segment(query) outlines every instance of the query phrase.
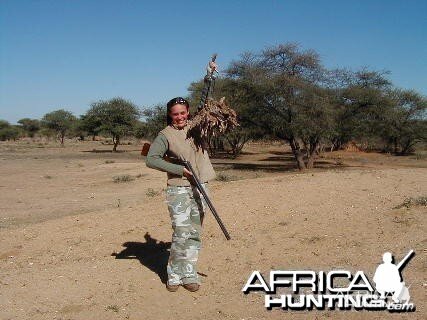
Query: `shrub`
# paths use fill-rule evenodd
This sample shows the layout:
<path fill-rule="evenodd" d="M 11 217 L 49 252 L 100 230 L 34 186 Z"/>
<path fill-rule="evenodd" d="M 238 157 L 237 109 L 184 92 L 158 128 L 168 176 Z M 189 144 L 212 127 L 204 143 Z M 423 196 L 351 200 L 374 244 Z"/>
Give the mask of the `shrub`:
<path fill-rule="evenodd" d="M 405 199 L 403 203 L 395 207 L 395 209 L 399 209 L 404 207 L 409 208 L 416 206 L 427 206 L 427 196 L 420 196 L 416 198 L 409 198 Z"/>
<path fill-rule="evenodd" d="M 427 153 L 420 152 L 416 152 L 414 156 L 416 160 L 422 160 L 427 159 Z"/>
<path fill-rule="evenodd" d="M 110 310 L 117 313 L 118 311 L 119 313 L 119 306 L 115 305 L 110 305 L 106 307 L 107 312 L 109 310 Z"/>
<path fill-rule="evenodd" d="M 135 180 L 135 178 L 130 175 L 124 174 L 126 175 L 121 175 L 115 176 L 114 175 L 113 180 L 115 183 L 128 182 Z"/>
<path fill-rule="evenodd" d="M 147 197 L 154 197 L 160 195 L 160 192 L 155 190 L 151 188 L 148 188 L 146 192 Z"/>
<path fill-rule="evenodd" d="M 236 177 L 228 174 L 224 172 L 218 172 L 216 175 L 216 180 L 218 181 L 227 182 L 231 181 L 236 180 Z"/>

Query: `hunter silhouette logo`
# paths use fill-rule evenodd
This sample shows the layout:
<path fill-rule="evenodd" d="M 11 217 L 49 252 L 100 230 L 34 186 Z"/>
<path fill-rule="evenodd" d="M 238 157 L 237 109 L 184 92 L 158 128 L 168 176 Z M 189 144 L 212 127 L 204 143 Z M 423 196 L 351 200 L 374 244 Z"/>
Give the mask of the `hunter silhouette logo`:
<path fill-rule="evenodd" d="M 406 266 L 414 255 L 414 250 L 410 251 L 397 265 L 393 263 L 393 255 L 389 252 L 384 253 L 382 257 L 383 262 L 377 268 L 373 277 L 374 287 L 363 271 L 358 271 L 353 274 L 347 270 L 332 270 L 328 272 L 322 271 L 317 272 L 310 270 L 270 270 L 269 283 L 266 282 L 260 271 L 253 271 L 242 290 L 246 295 L 251 291 L 262 291 L 266 292 L 264 305 L 269 311 L 274 307 L 279 307 L 285 310 L 311 310 L 315 308 L 319 310 L 331 309 L 346 310 L 352 309 L 359 310 L 370 310 L 374 311 L 385 310 L 392 312 L 408 312 L 415 311 L 415 305 L 410 302 L 409 289 L 402 280 L 401 272 Z M 277 294 L 278 288 L 282 292 L 292 290 L 284 294 Z"/>
<path fill-rule="evenodd" d="M 392 300 L 396 303 L 409 302 L 410 297 L 409 292 L 409 288 L 405 286 L 405 282 L 401 281 L 401 271 L 406 265 L 413 256 L 415 251 L 411 250 L 401 261 L 400 261 L 398 265 L 393 264 L 393 258 L 391 253 L 389 252 L 384 253 L 383 258 L 383 263 L 378 266 L 375 273 L 373 279 L 375 283 L 376 289 L 380 294 L 380 298 L 385 299 L 387 293 L 392 293 Z"/>

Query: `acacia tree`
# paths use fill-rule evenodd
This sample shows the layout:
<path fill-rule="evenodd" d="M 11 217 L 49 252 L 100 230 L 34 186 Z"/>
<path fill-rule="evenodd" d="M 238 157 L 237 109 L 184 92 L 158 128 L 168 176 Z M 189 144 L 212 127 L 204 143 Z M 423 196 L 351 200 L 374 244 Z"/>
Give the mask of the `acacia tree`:
<path fill-rule="evenodd" d="M 229 78 L 235 81 L 241 103 L 251 110 L 251 116 L 265 133 L 289 143 L 296 161 L 297 165 L 300 170 L 313 167 L 322 140 L 326 139 L 332 134 L 336 105 L 335 94 L 328 87 L 327 74 L 321 64 L 317 53 L 311 50 L 303 51 L 295 44 L 287 43 L 266 49 L 259 54 L 247 53 L 243 55 L 240 60 L 233 62 L 227 71 Z"/>
<path fill-rule="evenodd" d="M 381 142 L 383 151 L 403 154 L 408 152 L 419 142 L 427 140 L 426 121 L 427 99 L 412 90 L 402 90 L 393 88 L 392 83 L 386 78 L 387 72 L 380 72 L 363 69 L 357 72 L 347 74 L 347 85 L 343 87 L 340 93 L 340 110 L 337 120 L 336 133 L 334 137 L 334 144 L 338 147 L 351 140 L 374 142 L 371 147 L 378 148 Z"/>
<path fill-rule="evenodd" d="M 49 129 L 55 132 L 59 135 L 62 146 L 64 143 L 64 138 L 67 132 L 71 131 L 73 124 L 76 120 L 76 118 L 71 112 L 61 109 L 45 114 L 41 121 L 41 125 L 47 129 Z"/>
<path fill-rule="evenodd" d="M 427 99 L 414 91 L 408 90 L 397 90 L 390 92 L 393 103 L 389 108 L 382 113 L 382 122 L 377 124 L 378 134 L 384 141 L 388 150 L 392 150 L 394 153 L 407 154 L 418 142 L 427 141 L 427 123 L 426 119 Z"/>
<path fill-rule="evenodd" d="M 386 126 L 385 117 L 394 103 L 389 93 L 391 90 L 391 83 L 386 77 L 387 72 L 372 71 L 365 69 L 355 72 L 347 72 L 346 82 L 340 89 L 338 94 L 340 103 L 339 104 L 335 133 L 332 139 L 333 148 L 338 149 L 351 141 L 374 141 L 378 140 L 379 132 Z"/>
<path fill-rule="evenodd" d="M 134 125 L 132 134 L 135 138 L 139 139 L 143 139 L 146 138 L 146 123 L 142 121 L 138 120 L 137 120 Z"/>
<path fill-rule="evenodd" d="M 116 97 L 106 101 L 99 101 L 91 104 L 91 107 L 85 116 L 93 122 L 100 125 L 94 130 L 98 132 L 102 131 L 111 136 L 113 140 L 113 152 L 117 151 L 117 147 L 119 144 L 122 137 L 132 133 L 134 125 L 140 116 L 140 112 L 137 106 L 131 102 L 120 97 Z"/>
<path fill-rule="evenodd" d="M 18 119 L 18 123 L 22 125 L 21 126 L 22 128 L 29 137 L 33 138 L 36 132 L 37 133 L 40 129 L 40 121 L 36 119 L 24 118 L 19 120 Z"/>
<path fill-rule="evenodd" d="M 8 121 L 0 119 L 0 141 L 11 140 L 16 140 L 21 133 L 21 130 L 17 126 L 11 125 Z"/>
<path fill-rule="evenodd" d="M 143 115 L 145 118 L 145 120 L 139 127 L 138 137 L 153 140 L 162 129 L 166 127 L 167 123 L 167 119 L 166 115 L 167 113 L 165 105 L 159 104 L 143 111 Z"/>
<path fill-rule="evenodd" d="M 304 169 L 303 162 L 306 168 L 313 168 L 322 144 L 328 142 L 335 131 L 337 108 L 337 101 L 332 90 L 315 85 L 313 86 L 304 88 L 299 94 L 294 108 L 295 112 L 294 119 L 290 125 L 293 135 L 296 139 L 289 141 L 295 156 L 295 150 L 297 150 L 297 160 L 299 169 Z M 302 144 L 303 148 L 298 145 L 299 140 Z M 293 147 L 293 143 L 296 143 L 295 148 Z"/>
<path fill-rule="evenodd" d="M 251 134 L 252 132 L 248 129 L 240 126 L 240 127 L 233 128 L 232 130 L 224 135 L 224 138 L 227 142 L 231 149 L 231 151 L 233 158 L 237 158 L 240 154 L 241 153 L 244 146 L 247 142 L 251 140 Z"/>
<path fill-rule="evenodd" d="M 95 141 L 95 137 L 99 132 L 102 124 L 101 119 L 98 118 L 93 114 L 89 112 L 88 113 L 80 116 L 78 128 L 79 130 L 84 132 L 88 135 L 92 136 L 92 141 Z"/>

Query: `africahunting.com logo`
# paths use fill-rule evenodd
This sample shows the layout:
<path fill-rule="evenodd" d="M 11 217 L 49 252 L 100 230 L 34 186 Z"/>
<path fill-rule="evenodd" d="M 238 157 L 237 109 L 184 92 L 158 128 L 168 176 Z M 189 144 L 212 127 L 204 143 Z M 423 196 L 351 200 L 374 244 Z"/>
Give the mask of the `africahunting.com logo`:
<path fill-rule="evenodd" d="M 393 263 L 392 253 L 386 252 L 383 256 L 383 263 L 378 266 L 373 278 L 375 289 L 363 271 L 358 271 L 353 275 L 349 270 L 334 270 L 327 272 L 321 271 L 317 272 L 308 270 L 289 271 L 285 270 L 270 270 L 269 285 L 259 271 L 253 271 L 242 290 L 246 295 L 252 291 L 265 291 L 265 307 L 269 310 L 275 307 L 287 310 L 309 310 L 316 309 L 321 310 L 330 309 L 347 310 L 351 309 L 360 310 L 387 310 L 391 312 L 408 312 L 415 311 L 415 305 L 410 302 L 409 287 L 402 280 L 401 272 L 415 254 L 412 249 L 397 265 Z M 278 294 L 278 290 L 291 290 L 291 293 L 283 294 Z M 338 285 L 346 282 L 347 286 Z"/>

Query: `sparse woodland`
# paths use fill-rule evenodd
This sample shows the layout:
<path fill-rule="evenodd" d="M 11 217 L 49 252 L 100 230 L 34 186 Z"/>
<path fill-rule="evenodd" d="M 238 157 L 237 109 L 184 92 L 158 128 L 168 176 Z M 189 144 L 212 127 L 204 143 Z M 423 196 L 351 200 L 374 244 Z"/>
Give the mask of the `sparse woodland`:
<path fill-rule="evenodd" d="M 293 43 L 285 43 L 254 53 L 245 53 L 231 63 L 216 81 L 214 95 L 215 100 L 225 97 L 227 104 L 237 112 L 240 126 L 222 135 L 211 138 L 208 142 L 210 155 L 214 157 L 220 153 L 236 158 L 248 141 L 265 140 L 277 140 L 285 142 L 291 148 L 296 165 L 300 170 L 312 168 L 322 152 L 342 149 L 350 146 L 367 151 L 372 150 L 400 155 L 408 154 L 424 146 L 427 139 L 427 98 L 413 90 L 396 88 L 388 78 L 388 72 L 365 69 L 354 71 L 345 69 L 329 70 L 323 66 L 318 54 L 312 50 L 305 50 Z M 165 106 L 161 103 L 155 106 L 140 108 L 132 102 L 123 98 L 118 97 L 92 103 L 88 111 L 79 117 L 74 116 L 71 112 L 61 109 L 45 114 L 41 120 L 25 118 L 18 121 L 17 126 L 0 119 L 0 140 L 14 140 L 24 137 L 44 136 L 52 139 L 56 138 L 63 145 L 65 137 L 94 140 L 96 136 L 111 137 L 112 151 L 116 151 L 122 140 L 131 137 L 150 140 L 166 125 Z M 189 96 L 194 114 L 203 86 L 203 79 L 189 84 Z"/>

